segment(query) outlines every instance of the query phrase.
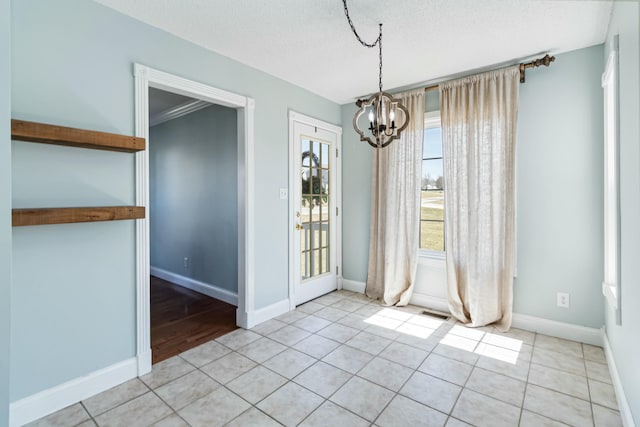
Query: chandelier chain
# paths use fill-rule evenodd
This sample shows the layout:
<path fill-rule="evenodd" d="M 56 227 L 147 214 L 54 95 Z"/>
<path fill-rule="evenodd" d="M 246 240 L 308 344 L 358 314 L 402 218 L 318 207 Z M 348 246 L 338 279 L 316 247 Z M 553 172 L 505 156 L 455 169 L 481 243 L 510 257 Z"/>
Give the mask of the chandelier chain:
<path fill-rule="evenodd" d="M 380 33 L 377 39 L 372 43 L 368 43 L 362 40 L 362 39 L 357 32 L 348 12 L 347 4 L 346 0 L 343 0 L 344 12 L 347 18 L 347 19 L 352 31 L 359 42 L 364 46 L 371 48 L 375 47 L 377 45 L 381 38 L 381 28 L 380 29 Z M 381 27 L 381 23 L 380 26 Z"/>
<path fill-rule="evenodd" d="M 379 49 L 379 91 L 382 92 L 382 23 L 379 24 L 379 34 L 377 39 L 372 43 L 368 43 L 363 40 L 359 35 L 356 30 L 354 25 L 350 17 L 347 6 L 347 0 L 343 0 L 344 12 L 353 33 L 359 42 L 365 47 L 372 48 L 378 45 Z"/>
<path fill-rule="evenodd" d="M 379 88 L 380 94 L 382 91 L 382 78 L 383 74 L 382 67 L 382 24 L 378 24 L 380 25 L 380 30 L 378 39 L 379 51 Z"/>

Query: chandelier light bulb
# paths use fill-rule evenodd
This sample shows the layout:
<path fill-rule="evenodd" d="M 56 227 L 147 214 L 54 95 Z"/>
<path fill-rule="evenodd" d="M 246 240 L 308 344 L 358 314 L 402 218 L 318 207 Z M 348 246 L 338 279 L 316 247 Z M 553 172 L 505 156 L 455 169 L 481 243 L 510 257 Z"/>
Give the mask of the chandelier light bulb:
<path fill-rule="evenodd" d="M 372 122 L 374 121 L 374 115 L 373 111 L 370 111 L 368 117 L 369 121 Z"/>
<path fill-rule="evenodd" d="M 390 121 L 394 121 L 395 119 L 395 113 L 392 109 L 389 114 L 389 117 Z"/>

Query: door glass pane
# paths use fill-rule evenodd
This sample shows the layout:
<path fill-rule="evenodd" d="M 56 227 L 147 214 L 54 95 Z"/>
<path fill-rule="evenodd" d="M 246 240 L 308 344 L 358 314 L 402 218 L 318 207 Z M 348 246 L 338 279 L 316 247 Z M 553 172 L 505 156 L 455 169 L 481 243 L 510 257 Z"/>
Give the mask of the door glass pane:
<path fill-rule="evenodd" d="M 321 144 L 321 166 L 324 170 L 329 168 L 329 145 L 327 144 Z"/>
<path fill-rule="evenodd" d="M 330 266 L 329 262 L 330 258 L 330 250 L 328 246 L 324 249 L 323 253 L 325 259 L 323 264 L 325 267 L 325 271 L 330 271 Z"/>
<path fill-rule="evenodd" d="M 330 169 L 332 165 L 330 158 L 331 146 L 327 143 L 302 137 L 301 142 L 301 214 L 300 219 L 301 231 L 301 274 L 303 279 L 323 274 L 331 271 L 330 258 L 330 214 L 331 210 L 330 201 Z"/>
<path fill-rule="evenodd" d="M 302 251 L 301 254 L 301 274 L 303 279 L 309 277 L 309 272 L 308 251 Z"/>

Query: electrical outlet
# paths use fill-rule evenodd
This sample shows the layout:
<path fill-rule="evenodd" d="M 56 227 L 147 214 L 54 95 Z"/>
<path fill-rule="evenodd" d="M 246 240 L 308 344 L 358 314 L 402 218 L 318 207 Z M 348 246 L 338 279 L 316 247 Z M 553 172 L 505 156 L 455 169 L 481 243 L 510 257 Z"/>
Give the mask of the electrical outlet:
<path fill-rule="evenodd" d="M 286 200 L 288 197 L 288 189 L 286 188 L 280 188 L 279 191 L 279 196 L 281 200 Z"/>
<path fill-rule="evenodd" d="M 184 257 L 184 268 L 189 268 L 189 259 L 188 257 Z"/>
<path fill-rule="evenodd" d="M 565 308 L 569 308 L 570 306 L 570 297 L 569 293 L 565 293 L 559 292 L 557 294 L 557 306 L 560 307 Z"/>

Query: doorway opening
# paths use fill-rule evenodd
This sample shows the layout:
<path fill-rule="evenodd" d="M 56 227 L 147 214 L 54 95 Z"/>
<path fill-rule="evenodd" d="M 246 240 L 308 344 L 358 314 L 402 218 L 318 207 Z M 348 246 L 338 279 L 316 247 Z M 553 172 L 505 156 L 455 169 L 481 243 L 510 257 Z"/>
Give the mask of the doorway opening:
<path fill-rule="evenodd" d="M 237 155 L 237 117 L 234 109 L 206 102 L 150 86 L 148 94 L 149 110 L 149 185 L 150 307 L 152 363 L 157 363 L 237 329 L 235 315 L 237 303 L 238 268 Z"/>
<path fill-rule="evenodd" d="M 178 283 L 179 277 L 169 275 L 161 278 L 182 285 L 178 289 L 183 296 L 189 289 L 214 296 L 225 303 L 235 305 L 235 325 L 245 328 L 251 327 L 254 309 L 253 288 L 253 182 L 254 103 L 253 99 L 147 67 L 136 63 L 134 67 L 135 87 L 135 113 L 136 135 L 147 140 L 147 149 L 136 154 L 135 164 L 136 180 L 136 204 L 144 206 L 149 214 L 146 219 L 136 220 L 136 322 L 137 326 L 136 345 L 139 376 L 151 371 L 152 361 L 151 338 L 151 273 L 159 276 L 161 268 L 152 269 L 151 258 L 150 232 L 154 210 L 150 202 L 150 162 L 154 141 L 150 136 L 150 107 L 149 98 L 150 90 L 158 90 L 189 98 L 196 103 L 201 102 L 213 106 L 209 107 L 228 110 L 235 115 L 235 155 L 235 214 L 237 226 L 236 239 L 236 276 L 221 283 L 208 283 L 197 275 L 177 274 L 188 279 Z M 192 255 L 179 255 L 177 269 L 182 273 L 190 269 L 202 272 L 210 263 L 209 259 L 204 259 L 196 252 Z M 169 256 L 172 262 L 176 261 L 176 254 Z M 228 280 L 235 281 L 235 287 L 229 285 Z M 182 186 L 190 185 L 183 182 Z M 228 186 L 232 191 L 234 186 Z M 221 183 L 208 183 L 214 185 Z"/>

